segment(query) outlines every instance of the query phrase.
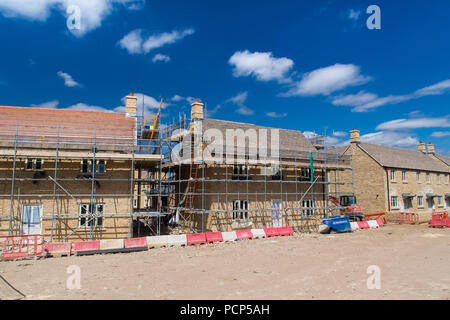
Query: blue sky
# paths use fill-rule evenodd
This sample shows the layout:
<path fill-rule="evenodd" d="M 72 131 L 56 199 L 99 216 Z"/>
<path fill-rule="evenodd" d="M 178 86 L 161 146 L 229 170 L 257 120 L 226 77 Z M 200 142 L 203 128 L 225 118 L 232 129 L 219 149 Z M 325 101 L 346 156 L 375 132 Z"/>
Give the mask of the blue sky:
<path fill-rule="evenodd" d="M 311 132 L 333 134 L 328 141 L 338 145 L 348 140 L 348 132 L 355 127 L 360 130 L 364 141 L 415 149 L 418 141 L 433 142 L 440 153 L 450 156 L 450 44 L 448 37 L 450 30 L 450 1 L 236 1 L 52 0 L 34 0 L 31 5 L 24 0 L 0 0 L 0 62 L 0 105 L 30 106 L 123 111 L 123 96 L 132 91 L 144 97 L 146 113 L 155 112 L 159 99 L 164 98 L 163 122 L 177 121 L 179 112 L 189 113 L 189 102 L 198 98 L 207 104 L 208 117 Z M 381 9 L 381 30 L 369 30 L 365 23 L 370 16 L 365 9 L 374 3 Z M 66 9 L 75 4 L 80 10 L 80 29 L 68 30 Z"/>

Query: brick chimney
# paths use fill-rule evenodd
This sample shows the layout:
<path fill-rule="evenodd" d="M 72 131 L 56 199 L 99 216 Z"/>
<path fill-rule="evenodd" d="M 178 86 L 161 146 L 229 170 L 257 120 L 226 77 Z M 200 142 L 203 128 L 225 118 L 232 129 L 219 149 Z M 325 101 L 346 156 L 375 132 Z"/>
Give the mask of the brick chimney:
<path fill-rule="evenodd" d="M 194 103 L 191 104 L 191 119 L 203 119 L 203 103 L 199 102 L 198 98 Z"/>
<path fill-rule="evenodd" d="M 350 142 L 353 143 L 359 144 L 361 142 L 360 139 L 360 131 L 355 128 L 351 131 L 350 132 Z"/>
<path fill-rule="evenodd" d="M 426 154 L 426 146 L 424 142 L 420 141 L 418 145 L 418 151 L 423 153 Z"/>
<path fill-rule="evenodd" d="M 429 142 L 428 145 L 427 150 L 428 148 L 428 154 L 430 154 L 434 155 L 435 153 L 435 148 L 433 143 Z"/>
<path fill-rule="evenodd" d="M 137 111 L 137 97 L 133 95 L 135 94 L 133 93 L 131 93 L 125 98 L 126 102 L 125 108 L 126 116 L 129 117 L 136 117 Z"/>

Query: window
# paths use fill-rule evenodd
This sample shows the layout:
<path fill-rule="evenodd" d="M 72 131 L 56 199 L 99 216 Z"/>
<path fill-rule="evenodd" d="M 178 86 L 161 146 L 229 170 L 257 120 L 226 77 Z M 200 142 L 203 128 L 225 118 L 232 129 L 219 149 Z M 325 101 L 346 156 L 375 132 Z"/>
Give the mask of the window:
<path fill-rule="evenodd" d="M 81 165 L 81 172 L 84 173 L 92 173 L 94 168 L 94 167 L 92 164 L 92 160 L 82 160 Z M 100 173 L 98 174 L 105 173 L 105 164 L 106 164 L 105 160 L 96 160 L 95 163 L 96 163 L 95 168 L 95 173 Z"/>
<path fill-rule="evenodd" d="M 42 170 L 43 164 L 44 161 L 41 159 L 26 159 L 26 161 L 25 166 L 26 170 Z"/>
<path fill-rule="evenodd" d="M 440 184 L 441 183 L 440 174 L 436 174 L 436 180 L 437 184 Z"/>
<path fill-rule="evenodd" d="M 309 200 L 304 200 L 302 201 L 303 215 L 306 216 L 310 216 L 314 215 L 314 203 L 312 199 L 307 199 Z"/>
<path fill-rule="evenodd" d="M 94 204 L 94 207 L 90 204 L 80 204 L 79 219 L 79 226 L 81 227 L 85 226 L 84 227 L 88 226 L 103 227 L 103 220 L 104 204 Z M 95 216 L 94 217 L 93 219 L 91 215 L 90 217 L 90 213 Z M 95 211 L 92 209 L 95 208 Z"/>
<path fill-rule="evenodd" d="M 390 171 L 391 175 L 391 181 L 394 182 L 395 180 L 395 170 L 392 170 Z"/>
<path fill-rule="evenodd" d="M 311 179 L 311 169 L 309 168 L 301 168 L 300 176 L 300 180 L 303 181 L 310 181 Z"/>
<path fill-rule="evenodd" d="M 443 197 L 441 196 L 439 196 L 437 197 L 438 201 L 438 205 L 439 207 L 443 207 Z"/>
<path fill-rule="evenodd" d="M 430 183 L 431 179 L 430 177 L 430 173 L 426 173 L 426 182 L 429 183 Z"/>
<path fill-rule="evenodd" d="M 416 179 L 419 184 L 420 182 L 421 176 L 420 172 L 417 172 L 416 175 Z"/>
<path fill-rule="evenodd" d="M 248 220 L 249 218 L 248 205 L 248 201 L 246 200 L 235 200 L 233 203 L 233 219 L 236 220 Z"/>
<path fill-rule="evenodd" d="M 449 174 L 445 174 L 444 178 L 444 182 L 445 184 L 449 184 Z"/>
<path fill-rule="evenodd" d="M 423 196 L 418 196 L 417 201 L 418 207 L 422 208 L 424 207 L 423 200 Z"/>
<path fill-rule="evenodd" d="M 398 208 L 399 203 L 398 202 L 398 197 L 396 196 L 391 196 L 391 207 L 394 208 Z"/>
<path fill-rule="evenodd" d="M 402 181 L 405 182 L 407 181 L 407 178 L 406 171 L 402 171 Z"/>

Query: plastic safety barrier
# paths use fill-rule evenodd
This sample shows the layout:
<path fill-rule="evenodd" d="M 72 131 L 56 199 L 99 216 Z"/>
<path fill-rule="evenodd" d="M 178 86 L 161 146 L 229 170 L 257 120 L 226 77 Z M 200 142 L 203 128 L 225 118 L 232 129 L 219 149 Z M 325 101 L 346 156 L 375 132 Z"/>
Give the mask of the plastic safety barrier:
<path fill-rule="evenodd" d="M 187 245 L 187 239 L 185 234 L 181 235 L 169 235 L 168 238 L 168 245 L 171 246 L 183 246 Z"/>
<path fill-rule="evenodd" d="M 378 213 L 366 214 L 363 216 L 367 219 L 365 220 L 376 220 L 381 219 L 383 223 L 383 224 L 387 224 L 387 219 L 385 211 L 384 213 Z"/>
<path fill-rule="evenodd" d="M 73 245 L 73 250 L 75 251 L 76 255 L 86 255 L 99 253 L 100 249 L 100 241 L 83 241 L 79 242 L 74 242 Z"/>
<path fill-rule="evenodd" d="M 163 235 L 161 236 L 150 236 L 146 238 L 147 240 L 147 244 L 148 248 L 156 248 L 168 246 L 168 235 Z"/>
<path fill-rule="evenodd" d="M 206 236 L 206 242 L 208 243 L 223 242 L 223 237 L 221 232 L 210 232 L 205 234 Z"/>
<path fill-rule="evenodd" d="M 252 234 L 251 230 L 237 230 L 236 233 L 237 239 L 245 240 L 246 239 L 251 239 L 253 238 L 253 234 Z"/>
<path fill-rule="evenodd" d="M 350 222 L 352 232 L 353 231 L 355 231 L 360 229 L 358 223 L 356 222 Z"/>
<path fill-rule="evenodd" d="M 370 227 L 367 221 L 358 221 L 357 223 L 360 229 L 369 229 Z"/>
<path fill-rule="evenodd" d="M 371 220 L 367 221 L 367 222 L 370 228 L 379 228 L 379 226 L 376 220 Z"/>
<path fill-rule="evenodd" d="M 449 216 L 444 213 L 434 213 L 430 222 L 429 221 L 429 226 L 434 228 L 438 228 L 449 227 L 449 225 L 450 219 L 446 218 L 447 217 Z"/>
<path fill-rule="evenodd" d="M 383 227 L 385 224 L 383 220 L 379 218 L 376 220 L 379 226 L 379 227 Z"/>
<path fill-rule="evenodd" d="M 251 229 L 251 231 L 254 239 L 255 238 L 266 238 L 266 233 L 265 235 L 264 229 Z"/>
<path fill-rule="evenodd" d="M 235 231 L 230 231 L 232 232 L 222 232 L 223 241 L 225 242 L 229 242 L 234 241 L 237 239 L 237 236 Z"/>
<path fill-rule="evenodd" d="M 70 256 L 71 254 L 72 243 L 45 243 L 44 246 L 45 254 L 48 258 L 48 256 L 56 257 L 65 256 Z"/>
<path fill-rule="evenodd" d="M 264 231 L 267 237 L 270 237 L 279 236 L 279 232 L 278 228 L 265 228 Z"/>
<path fill-rule="evenodd" d="M 148 249 L 146 237 L 142 237 L 140 238 L 136 238 L 124 239 L 124 248 L 127 249 L 139 249 L 146 250 Z"/>
<path fill-rule="evenodd" d="M 20 258 L 34 256 L 41 256 L 44 252 L 44 246 L 43 239 L 42 235 L 23 235 L 21 236 L 4 236 L 0 237 L 0 243 L 3 243 L 2 250 L 0 253 L 0 258 Z"/>
<path fill-rule="evenodd" d="M 186 237 L 187 241 L 187 245 L 197 245 L 204 244 L 207 242 L 205 233 L 199 233 L 197 234 L 187 234 Z"/>
<path fill-rule="evenodd" d="M 278 228 L 279 234 L 281 236 L 289 236 L 293 235 L 293 231 L 291 227 L 280 227 L 282 228 Z"/>
<path fill-rule="evenodd" d="M 419 222 L 419 215 L 415 213 L 405 212 L 399 212 L 401 213 L 397 213 L 396 220 L 397 223 L 404 224 L 418 224 Z"/>
<path fill-rule="evenodd" d="M 122 239 L 106 239 L 104 240 L 100 240 L 100 245 L 99 249 L 102 250 L 115 250 L 124 248 L 124 240 Z"/>

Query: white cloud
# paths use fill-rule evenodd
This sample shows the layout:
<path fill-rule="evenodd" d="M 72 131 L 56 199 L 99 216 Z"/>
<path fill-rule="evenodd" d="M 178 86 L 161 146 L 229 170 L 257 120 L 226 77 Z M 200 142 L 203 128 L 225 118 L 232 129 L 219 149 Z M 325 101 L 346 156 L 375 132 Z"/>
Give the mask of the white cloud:
<path fill-rule="evenodd" d="M 395 130 L 425 128 L 439 127 L 443 128 L 450 127 L 450 117 L 444 117 L 440 118 L 421 118 L 403 119 L 399 119 L 386 122 L 382 123 L 376 127 L 376 130 Z"/>
<path fill-rule="evenodd" d="M 282 113 L 270 112 L 266 112 L 266 116 L 273 118 L 280 118 L 287 117 L 287 113 Z"/>
<path fill-rule="evenodd" d="M 58 106 L 59 102 L 58 100 L 52 100 L 50 101 L 44 102 L 40 104 L 33 104 L 29 105 L 32 107 L 47 108 L 56 108 Z"/>
<path fill-rule="evenodd" d="M 170 61 L 170 57 L 166 55 L 162 54 L 159 54 L 159 53 L 155 55 L 152 60 L 154 63 L 158 62 L 162 62 L 166 63 Z"/>
<path fill-rule="evenodd" d="M 414 93 L 418 96 L 435 95 L 440 95 L 450 90 L 450 78 L 449 80 L 445 80 L 433 85 L 418 90 Z"/>
<path fill-rule="evenodd" d="M 439 95 L 444 94 L 450 91 L 450 80 L 445 80 L 436 84 L 417 90 L 411 94 L 401 95 L 392 95 L 381 97 L 375 94 L 362 91 L 357 94 L 348 95 L 335 97 L 332 102 L 334 105 L 355 107 L 351 111 L 358 112 L 367 112 L 388 104 L 396 104 L 414 99 L 417 99 L 425 96 L 434 95 Z"/>
<path fill-rule="evenodd" d="M 253 115 L 254 111 L 246 106 L 245 103 L 248 97 L 248 92 L 242 92 L 231 98 L 230 98 L 225 102 L 229 103 L 233 103 L 239 107 L 236 111 L 238 113 L 242 115 Z"/>
<path fill-rule="evenodd" d="M 182 31 L 173 31 L 169 33 L 165 32 L 166 33 L 155 34 L 150 36 L 145 39 L 142 36 L 142 30 L 138 29 L 132 31 L 123 37 L 119 42 L 119 46 L 127 50 L 131 54 L 146 54 L 155 49 L 160 48 L 166 45 L 174 43 L 181 40 L 187 36 L 195 33 L 194 29 L 186 29 Z"/>
<path fill-rule="evenodd" d="M 96 111 L 109 112 L 113 112 L 112 110 L 104 108 L 103 107 L 90 105 L 83 103 L 81 103 L 81 102 L 63 109 L 79 110 L 88 111 Z"/>
<path fill-rule="evenodd" d="M 418 138 L 405 133 L 401 133 L 388 131 L 381 131 L 367 134 L 361 136 L 361 141 L 371 143 L 392 146 L 407 147 L 416 146 L 419 142 Z"/>
<path fill-rule="evenodd" d="M 353 20 L 358 20 L 359 16 L 361 15 L 361 11 L 357 10 L 350 9 L 348 13 L 348 19 Z"/>
<path fill-rule="evenodd" d="M 248 76 L 252 75 L 256 77 L 257 80 L 264 81 L 276 80 L 282 82 L 288 81 L 286 74 L 290 71 L 294 64 L 292 60 L 288 58 L 274 58 L 272 52 L 256 52 L 252 53 L 247 50 L 235 52 L 230 58 L 228 63 L 233 66 L 233 74 L 235 77 Z"/>
<path fill-rule="evenodd" d="M 119 45 L 123 48 L 127 50 L 129 54 L 138 54 L 142 53 L 142 42 L 143 40 L 141 34 L 141 29 L 137 29 L 132 31 L 126 35 L 119 41 Z"/>
<path fill-rule="evenodd" d="M 332 136 L 339 137 L 345 137 L 349 134 L 347 132 L 343 131 L 335 131 L 337 132 L 333 132 Z"/>
<path fill-rule="evenodd" d="M 181 101 L 186 102 L 190 104 L 194 103 L 197 99 L 193 97 L 190 96 L 186 97 L 176 94 L 169 100 L 175 102 L 179 102 Z M 200 98 L 199 101 L 201 101 Z"/>
<path fill-rule="evenodd" d="M 142 115 L 142 110 L 144 110 L 144 115 L 154 114 L 158 111 L 161 100 L 145 94 L 141 93 L 133 93 L 137 98 L 137 114 L 138 116 Z M 124 105 L 114 108 L 115 112 L 125 113 L 125 102 L 126 95 L 121 100 Z M 162 107 L 160 108 L 164 109 L 171 105 L 171 104 L 163 101 Z"/>
<path fill-rule="evenodd" d="M 206 109 L 207 114 L 205 115 L 209 116 L 212 116 L 216 114 L 222 107 L 222 106 L 223 105 L 219 104 L 214 107 L 215 108 L 210 109 Z"/>
<path fill-rule="evenodd" d="M 70 87 L 74 87 L 78 86 L 80 87 L 81 85 L 73 79 L 71 75 L 62 71 L 58 71 L 57 74 L 59 76 L 64 79 L 64 82 L 65 86 Z"/>
<path fill-rule="evenodd" d="M 328 95 L 336 91 L 338 91 L 350 86 L 360 85 L 368 82 L 372 78 L 360 75 L 360 68 L 352 64 L 337 64 L 327 67 L 321 68 L 305 74 L 302 78 L 289 92 L 282 94 L 284 96 L 299 96 Z"/>
<path fill-rule="evenodd" d="M 436 131 L 438 132 L 434 132 L 430 135 L 433 137 L 440 138 L 450 136 L 450 131 Z"/>
<path fill-rule="evenodd" d="M 101 26 L 103 20 L 113 12 L 116 6 L 121 6 L 131 10 L 136 10 L 143 7 L 145 0 L 59 0 L 2 0 L 0 3 L 0 11 L 6 18 L 17 17 L 39 21 L 46 21 L 52 11 L 57 11 L 61 13 L 65 16 L 68 16 L 66 11 L 69 6 L 74 5 L 80 7 L 81 30 L 70 30 L 75 36 L 80 37 L 93 30 Z M 64 28 L 67 28 L 64 23 Z"/>
<path fill-rule="evenodd" d="M 372 101 L 373 101 L 378 98 L 378 96 L 372 93 L 368 93 L 364 91 L 361 91 L 356 94 L 344 95 L 340 95 L 333 98 L 332 103 L 333 104 L 339 106 L 356 106 L 363 105 Z"/>

